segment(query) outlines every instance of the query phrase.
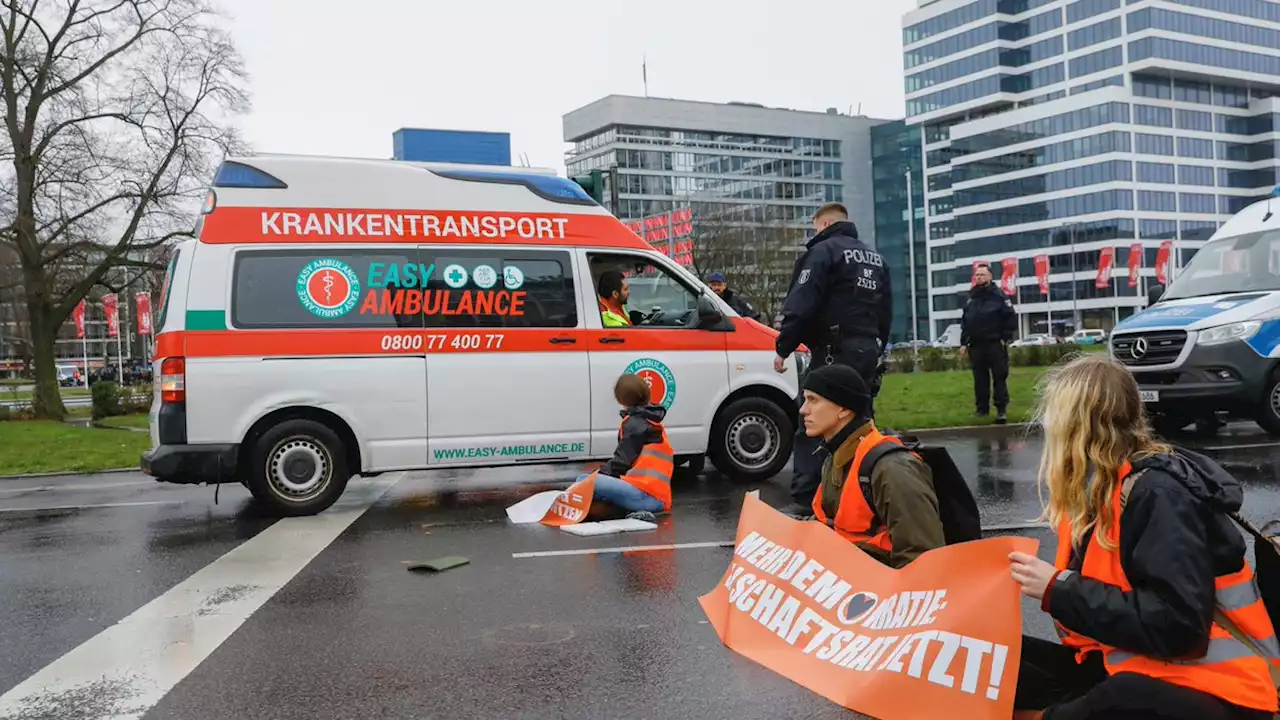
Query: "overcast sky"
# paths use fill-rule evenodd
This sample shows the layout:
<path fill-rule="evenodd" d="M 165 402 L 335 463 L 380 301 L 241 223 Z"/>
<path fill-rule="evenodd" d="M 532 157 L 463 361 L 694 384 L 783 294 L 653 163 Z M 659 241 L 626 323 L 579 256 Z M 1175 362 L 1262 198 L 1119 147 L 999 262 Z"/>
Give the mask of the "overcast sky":
<path fill-rule="evenodd" d="M 466 0 L 222 0 L 252 78 L 253 112 L 241 122 L 256 151 L 390 158 L 393 132 L 402 126 L 511 132 L 513 155 L 527 154 L 531 164 L 564 171 L 561 116 L 607 94 L 644 95 L 641 61 L 646 55 L 651 96 L 723 102 L 732 100 L 819 111 L 832 106 L 877 117 L 899 118 L 904 110 L 901 56 L 901 18 L 915 0 Z"/>

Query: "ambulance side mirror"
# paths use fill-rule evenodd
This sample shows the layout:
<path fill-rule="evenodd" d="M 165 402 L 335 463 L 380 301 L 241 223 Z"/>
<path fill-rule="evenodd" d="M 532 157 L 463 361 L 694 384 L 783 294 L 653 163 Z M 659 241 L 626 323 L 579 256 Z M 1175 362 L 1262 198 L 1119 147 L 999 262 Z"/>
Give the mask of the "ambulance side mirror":
<path fill-rule="evenodd" d="M 698 326 L 701 329 L 709 328 L 723 321 L 723 316 L 720 310 L 717 306 L 710 298 L 705 295 L 700 295 L 697 300 Z"/>
<path fill-rule="evenodd" d="M 1148 287 L 1147 298 L 1148 301 L 1147 306 L 1149 307 L 1159 302 L 1166 289 L 1162 284 L 1155 284 Z"/>

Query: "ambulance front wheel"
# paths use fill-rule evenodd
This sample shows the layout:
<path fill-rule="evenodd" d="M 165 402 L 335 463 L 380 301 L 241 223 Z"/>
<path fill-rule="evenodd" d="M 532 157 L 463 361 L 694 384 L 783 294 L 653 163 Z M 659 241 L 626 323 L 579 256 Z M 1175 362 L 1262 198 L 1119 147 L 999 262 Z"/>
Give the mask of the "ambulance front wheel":
<path fill-rule="evenodd" d="M 713 464 L 720 473 L 740 482 L 756 482 L 765 480 L 779 473 L 790 459 L 793 441 L 794 426 L 787 412 L 774 402 L 762 397 L 747 397 L 736 401 L 721 410 L 713 424 L 708 453 Z"/>
<path fill-rule="evenodd" d="M 251 454 L 246 483 L 252 495 L 269 514 L 282 516 L 303 516 L 317 514 L 327 509 L 342 495 L 350 476 L 342 441 L 330 427 L 312 420 L 292 419 L 276 425 L 261 435 L 249 450 Z"/>

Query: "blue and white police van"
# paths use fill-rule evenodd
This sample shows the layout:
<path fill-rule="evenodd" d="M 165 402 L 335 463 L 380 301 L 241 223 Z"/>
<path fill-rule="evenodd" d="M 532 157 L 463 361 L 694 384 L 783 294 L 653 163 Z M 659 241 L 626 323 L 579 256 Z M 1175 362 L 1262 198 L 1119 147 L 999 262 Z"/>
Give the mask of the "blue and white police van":
<path fill-rule="evenodd" d="M 1159 428 L 1170 431 L 1194 422 L 1213 422 L 1220 413 L 1254 420 L 1272 435 L 1280 436 L 1280 198 L 1273 197 L 1250 205 L 1222 226 L 1166 288 L 1158 285 L 1150 288 L 1148 308 L 1122 321 L 1113 331 L 1109 349 L 1113 358 L 1128 367 L 1138 380 L 1144 403 Z"/>

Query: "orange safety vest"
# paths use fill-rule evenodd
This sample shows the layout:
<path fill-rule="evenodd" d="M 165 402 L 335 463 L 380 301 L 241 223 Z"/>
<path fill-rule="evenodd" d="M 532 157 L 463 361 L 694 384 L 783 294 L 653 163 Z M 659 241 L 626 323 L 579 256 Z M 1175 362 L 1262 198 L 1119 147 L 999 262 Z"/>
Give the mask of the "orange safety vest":
<path fill-rule="evenodd" d="M 1110 674 L 1125 672 L 1141 674 L 1212 695 L 1237 706 L 1277 712 L 1277 693 L 1267 662 L 1215 621 L 1211 627 L 1208 649 L 1204 657 L 1169 661 L 1140 655 L 1111 647 L 1067 629 L 1055 620 L 1054 625 L 1063 644 L 1076 650 L 1078 663 L 1088 652 L 1096 650 L 1103 653 L 1105 665 Z M 1241 570 L 1215 578 L 1216 610 L 1233 622 L 1275 661 L 1280 664 L 1280 651 L 1272 624 L 1257 587 L 1252 569 L 1246 560 Z M 1094 535 L 1086 546 L 1080 574 L 1128 592 L 1133 590 L 1122 568 L 1119 551 L 1107 551 Z M 1127 460 L 1121 467 L 1113 498 L 1112 540 L 1118 544 L 1122 517 L 1121 492 L 1124 480 L 1133 469 Z M 1060 570 L 1069 569 L 1072 542 L 1069 522 L 1064 522 L 1058 527 L 1058 547 L 1055 565 Z"/>
<path fill-rule="evenodd" d="M 632 325 L 629 315 L 620 305 L 615 307 L 612 303 L 602 298 L 598 298 L 599 308 L 604 326 L 607 327 L 628 327 Z"/>
<path fill-rule="evenodd" d="M 892 545 L 887 526 L 882 522 L 877 522 L 874 509 L 867 502 L 861 487 L 858 472 L 864 458 L 870 450 L 885 442 L 902 444 L 898 438 L 883 435 L 878 429 L 874 428 L 860 440 L 838 502 L 834 518 L 829 518 L 823 510 L 821 483 L 812 504 L 815 519 L 834 529 L 839 534 L 854 543 L 871 545 L 886 551 L 892 551 Z"/>
<path fill-rule="evenodd" d="M 674 470 L 674 452 L 662 424 L 646 419 L 648 423 L 660 431 L 661 437 L 659 442 L 644 445 L 636 462 L 621 479 L 625 481 L 654 498 L 663 502 L 665 510 L 670 510 L 672 503 L 671 481 Z M 621 441 L 623 433 L 621 425 L 618 434 Z"/>

